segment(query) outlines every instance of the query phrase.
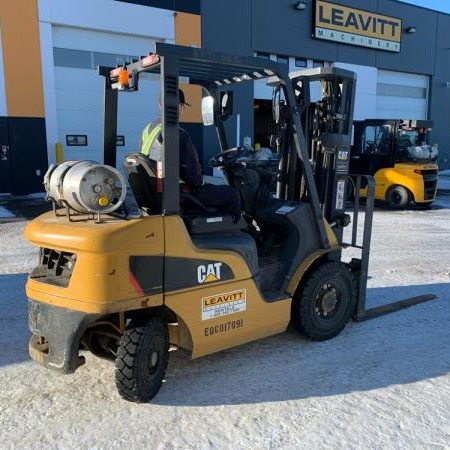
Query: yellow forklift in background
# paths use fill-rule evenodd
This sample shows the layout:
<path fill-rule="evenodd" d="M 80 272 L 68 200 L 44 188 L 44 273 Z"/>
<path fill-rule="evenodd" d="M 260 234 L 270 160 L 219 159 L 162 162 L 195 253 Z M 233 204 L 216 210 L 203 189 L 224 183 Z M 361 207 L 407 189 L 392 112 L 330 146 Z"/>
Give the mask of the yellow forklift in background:
<path fill-rule="evenodd" d="M 285 331 L 290 324 L 299 332 L 317 341 L 336 337 L 352 316 L 360 321 L 429 299 L 424 296 L 366 311 L 365 304 L 373 205 L 373 183 L 370 177 L 362 239 L 358 239 L 358 204 L 353 212 L 352 242 L 344 242 L 343 230 L 351 220 L 345 209 L 344 197 L 348 168 L 356 75 L 345 70 L 320 68 L 309 74 L 288 74 L 286 66 L 269 60 L 218 53 L 214 51 L 157 43 L 155 53 L 119 68 L 98 68 L 105 81 L 104 164 L 87 161 L 69 161 L 50 167 L 44 178 L 47 195 L 54 209 L 30 222 L 25 231 L 26 238 L 40 249 L 39 262 L 29 276 L 25 289 L 29 300 L 30 356 L 45 367 L 64 373 L 72 373 L 85 362 L 84 350 L 114 362 L 116 387 L 123 398 L 141 403 L 151 400 L 161 388 L 171 349 L 186 349 L 195 358 Z M 216 126 L 220 152 L 210 160 L 240 192 L 243 202 L 243 214 L 239 221 L 204 206 L 179 188 L 179 144 L 178 89 L 180 77 L 203 88 L 202 110 L 205 124 Z M 136 153 L 126 156 L 124 168 L 130 188 L 121 173 L 115 169 L 118 95 L 137 95 L 141 73 L 160 75 L 163 158 L 158 163 Z M 273 113 L 280 126 L 276 170 L 272 161 L 255 159 L 247 148 L 229 148 L 223 121 L 232 114 L 232 86 L 267 78 L 273 88 Z M 313 105 L 309 100 L 309 80 L 321 83 L 322 99 Z M 357 257 L 344 257 L 346 248 L 355 248 Z"/>
<path fill-rule="evenodd" d="M 354 122 L 354 140 L 351 152 L 350 173 L 373 175 L 375 182 L 375 200 L 386 201 L 388 206 L 393 209 L 405 208 L 412 200 L 417 206 L 427 207 L 431 205 L 435 199 L 437 191 L 438 170 L 437 159 L 438 153 L 436 148 L 427 144 L 427 133 L 432 127 L 432 121 L 426 120 L 392 120 L 371 119 Z M 362 197 L 367 195 L 364 187 L 361 192 Z"/>

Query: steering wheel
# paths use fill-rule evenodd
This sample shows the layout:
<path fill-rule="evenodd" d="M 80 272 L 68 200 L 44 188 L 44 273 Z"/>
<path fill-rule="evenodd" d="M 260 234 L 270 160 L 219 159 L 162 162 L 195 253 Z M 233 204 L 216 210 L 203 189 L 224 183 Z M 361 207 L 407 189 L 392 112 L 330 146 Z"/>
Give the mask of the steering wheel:
<path fill-rule="evenodd" d="M 215 167 L 227 167 L 235 163 L 245 152 L 245 148 L 241 147 L 237 147 L 228 149 L 215 155 L 211 157 L 210 162 L 210 166 Z"/>

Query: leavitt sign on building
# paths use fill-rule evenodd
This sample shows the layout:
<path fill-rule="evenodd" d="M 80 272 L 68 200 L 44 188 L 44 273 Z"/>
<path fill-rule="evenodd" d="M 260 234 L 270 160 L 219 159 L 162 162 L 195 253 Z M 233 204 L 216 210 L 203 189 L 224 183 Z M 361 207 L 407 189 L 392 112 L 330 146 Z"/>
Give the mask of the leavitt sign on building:
<path fill-rule="evenodd" d="M 343 6 L 320 0 L 316 0 L 314 24 L 314 37 L 320 39 L 329 40 L 345 44 L 369 47 L 375 49 L 396 52 L 400 52 L 401 44 L 401 39 L 402 23 L 401 19 Z"/>

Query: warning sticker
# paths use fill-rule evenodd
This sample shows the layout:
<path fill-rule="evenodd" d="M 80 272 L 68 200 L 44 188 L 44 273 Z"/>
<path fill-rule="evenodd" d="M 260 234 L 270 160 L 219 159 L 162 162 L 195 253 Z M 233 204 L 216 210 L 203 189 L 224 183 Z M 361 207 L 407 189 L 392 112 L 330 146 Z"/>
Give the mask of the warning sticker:
<path fill-rule="evenodd" d="M 246 310 L 246 289 L 240 289 L 238 290 L 219 294 L 202 298 L 202 320 L 206 320 L 220 317 L 244 311 Z"/>
<path fill-rule="evenodd" d="M 337 183 L 336 198 L 336 202 L 335 209 L 343 209 L 344 205 L 345 187 L 345 180 L 339 180 Z"/>

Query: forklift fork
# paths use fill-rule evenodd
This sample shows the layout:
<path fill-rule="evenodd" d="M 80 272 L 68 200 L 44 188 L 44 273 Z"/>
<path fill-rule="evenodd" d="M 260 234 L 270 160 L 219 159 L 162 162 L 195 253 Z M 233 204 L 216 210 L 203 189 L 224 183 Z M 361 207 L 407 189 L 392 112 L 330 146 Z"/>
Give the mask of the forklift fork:
<path fill-rule="evenodd" d="M 408 298 L 390 303 L 367 309 L 366 306 L 366 298 L 369 260 L 373 215 L 374 203 L 374 196 L 375 184 L 372 176 L 360 175 L 351 175 L 351 178 L 356 179 L 355 188 L 355 195 L 351 244 L 345 244 L 361 250 L 361 260 L 352 260 L 352 264 L 358 264 L 357 295 L 357 301 L 354 314 L 354 320 L 359 322 L 371 319 L 437 298 L 435 294 L 425 294 Z M 367 181 L 367 197 L 365 202 L 363 235 L 361 246 L 357 242 L 357 234 L 358 218 L 360 203 L 360 196 L 361 180 L 363 176 Z"/>

